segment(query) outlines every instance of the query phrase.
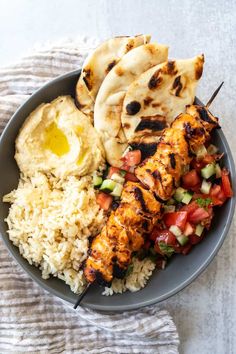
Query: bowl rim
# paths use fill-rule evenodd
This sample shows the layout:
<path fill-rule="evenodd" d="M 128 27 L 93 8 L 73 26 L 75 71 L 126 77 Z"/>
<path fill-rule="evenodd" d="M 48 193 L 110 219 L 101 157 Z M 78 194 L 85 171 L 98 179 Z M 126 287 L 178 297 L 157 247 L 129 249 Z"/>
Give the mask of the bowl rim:
<path fill-rule="evenodd" d="M 126 305 L 117 305 L 119 306 L 86 303 L 86 296 L 80 306 L 84 307 L 107 312 L 112 311 L 116 312 L 133 310 L 152 305 L 168 299 L 182 290 L 194 281 L 207 267 L 212 261 L 220 249 L 227 235 L 232 222 L 235 208 L 236 199 L 234 195 L 227 203 L 230 203 L 229 210 L 225 223 L 224 228 L 217 243 L 212 251 L 198 269 L 185 280 L 173 289 L 164 294 L 150 300 L 144 300 L 137 303 Z M 70 303 L 75 304 L 68 295 L 64 294 L 48 285 L 43 282 L 42 278 L 37 276 L 34 272 L 29 272 L 24 263 L 18 260 L 23 257 L 19 254 L 18 258 L 13 250 L 14 245 L 13 245 L 0 224 L 0 234 L 3 241 L 11 256 L 15 259 L 17 263 L 30 277 L 33 280 L 45 290 L 54 295 Z M 26 106 L 28 102 L 32 100 L 34 96 L 40 94 L 41 90 L 43 93 L 47 87 L 63 80 L 73 78 L 81 73 L 80 69 L 74 70 L 59 76 L 47 82 L 33 93 L 16 111 L 9 120 L 2 133 L 0 139 L 0 146 L 2 141 L 10 126 L 18 115 L 22 108 Z M 221 129 L 217 131 L 221 141 L 227 154 L 229 169 L 231 174 L 231 178 L 234 190 L 236 185 L 235 178 L 236 175 L 235 170 L 235 166 L 231 150 L 224 134 Z M 198 104 L 202 104 L 202 103 L 196 96 L 196 100 Z"/>

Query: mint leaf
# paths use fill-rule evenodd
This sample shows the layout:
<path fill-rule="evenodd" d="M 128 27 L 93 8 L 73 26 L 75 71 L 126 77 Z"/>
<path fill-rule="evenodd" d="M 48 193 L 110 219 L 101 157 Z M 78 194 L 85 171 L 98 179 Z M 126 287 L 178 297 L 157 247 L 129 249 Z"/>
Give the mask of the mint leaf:
<path fill-rule="evenodd" d="M 209 206 L 209 205 L 212 201 L 212 199 L 210 198 L 205 198 L 207 199 L 201 198 L 197 198 L 196 201 L 199 206 L 203 208 L 205 208 Z"/>
<path fill-rule="evenodd" d="M 171 257 L 174 252 L 174 251 L 173 247 L 169 246 L 165 243 L 163 241 L 159 241 L 161 242 L 158 242 L 158 244 L 160 248 L 160 249 L 167 257 Z"/>

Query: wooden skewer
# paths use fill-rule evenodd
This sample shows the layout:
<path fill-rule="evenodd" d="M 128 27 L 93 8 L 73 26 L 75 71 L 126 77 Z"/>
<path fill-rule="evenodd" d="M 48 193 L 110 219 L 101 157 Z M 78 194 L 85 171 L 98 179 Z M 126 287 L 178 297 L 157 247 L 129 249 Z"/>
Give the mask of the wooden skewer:
<path fill-rule="evenodd" d="M 82 300 L 88 291 L 90 287 L 91 283 L 88 283 L 86 287 L 83 291 L 79 296 L 73 308 L 76 309 L 80 304 Z"/>
<path fill-rule="evenodd" d="M 224 83 L 223 81 L 219 86 L 214 92 L 210 98 L 206 105 L 206 108 L 210 108 L 209 107 L 217 95 Z"/>

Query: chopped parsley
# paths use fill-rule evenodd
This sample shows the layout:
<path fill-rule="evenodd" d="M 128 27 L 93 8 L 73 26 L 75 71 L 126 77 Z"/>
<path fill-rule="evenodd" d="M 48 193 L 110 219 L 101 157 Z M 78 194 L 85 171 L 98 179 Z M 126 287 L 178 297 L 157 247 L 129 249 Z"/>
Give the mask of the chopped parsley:
<path fill-rule="evenodd" d="M 167 245 L 165 242 L 161 241 L 159 242 L 158 243 L 158 244 L 160 248 L 160 249 L 167 257 L 171 257 L 174 252 L 174 251 L 173 247 Z"/>
<path fill-rule="evenodd" d="M 209 206 L 209 204 L 210 204 L 212 203 L 212 199 L 210 198 L 205 198 L 207 199 L 201 198 L 197 198 L 196 201 L 197 203 L 200 207 L 205 208 Z"/>

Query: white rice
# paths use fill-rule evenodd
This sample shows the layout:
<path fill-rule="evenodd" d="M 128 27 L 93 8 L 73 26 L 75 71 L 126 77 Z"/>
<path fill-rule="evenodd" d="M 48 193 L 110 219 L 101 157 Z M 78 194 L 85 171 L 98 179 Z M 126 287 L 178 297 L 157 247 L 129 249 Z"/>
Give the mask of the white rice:
<path fill-rule="evenodd" d="M 109 287 L 105 287 L 105 289 L 103 293 L 103 295 L 109 296 L 114 294 L 115 293 L 122 293 L 128 290 L 132 292 L 135 292 L 145 287 L 146 284 L 148 280 L 151 276 L 155 268 L 155 263 L 150 260 L 149 258 L 145 258 L 145 259 L 141 261 L 139 260 L 135 257 L 133 257 L 132 262 L 133 269 L 131 273 L 126 277 L 123 279 L 114 279 L 110 288 Z"/>
<path fill-rule="evenodd" d="M 19 183 L 18 188 L 7 195 L 3 198 L 4 202 L 12 203 L 6 220 L 9 230 L 9 238 L 19 249 L 23 257 L 27 259 L 29 263 L 40 267 L 44 279 L 49 278 L 50 274 L 65 281 L 70 287 L 73 292 L 80 293 L 86 283 L 81 269 L 80 268 L 82 263 L 87 257 L 90 236 L 94 236 L 100 231 L 106 220 L 105 215 L 96 202 L 96 192 L 92 185 L 92 179 L 88 176 L 78 179 L 77 177 L 71 176 L 64 180 L 59 180 L 52 176 L 47 176 L 41 173 L 36 173 L 34 177 L 28 178 L 21 176 Z"/>
<path fill-rule="evenodd" d="M 93 187 L 91 176 L 79 178 L 72 176 L 60 181 L 55 176 L 36 173 L 34 177 L 29 178 L 21 175 L 18 188 L 2 198 L 6 202 L 11 203 L 8 216 L 5 220 L 8 225 L 9 238 L 18 248 L 23 257 L 27 259 L 29 263 L 37 266 L 41 269 L 43 278 L 47 279 L 52 275 L 61 279 L 70 286 L 71 290 L 76 293 L 81 293 L 86 283 L 81 266 L 88 254 L 90 236 L 94 236 L 99 233 L 106 221 L 106 216 L 96 202 L 96 192 Z M 132 260 L 133 270 L 125 279 L 114 279 L 110 288 L 105 288 L 103 295 L 112 295 L 116 293 L 122 293 L 128 290 L 132 292 L 138 291 L 145 286 L 156 265 L 148 258 L 141 261 L 134 257 Z"/>

